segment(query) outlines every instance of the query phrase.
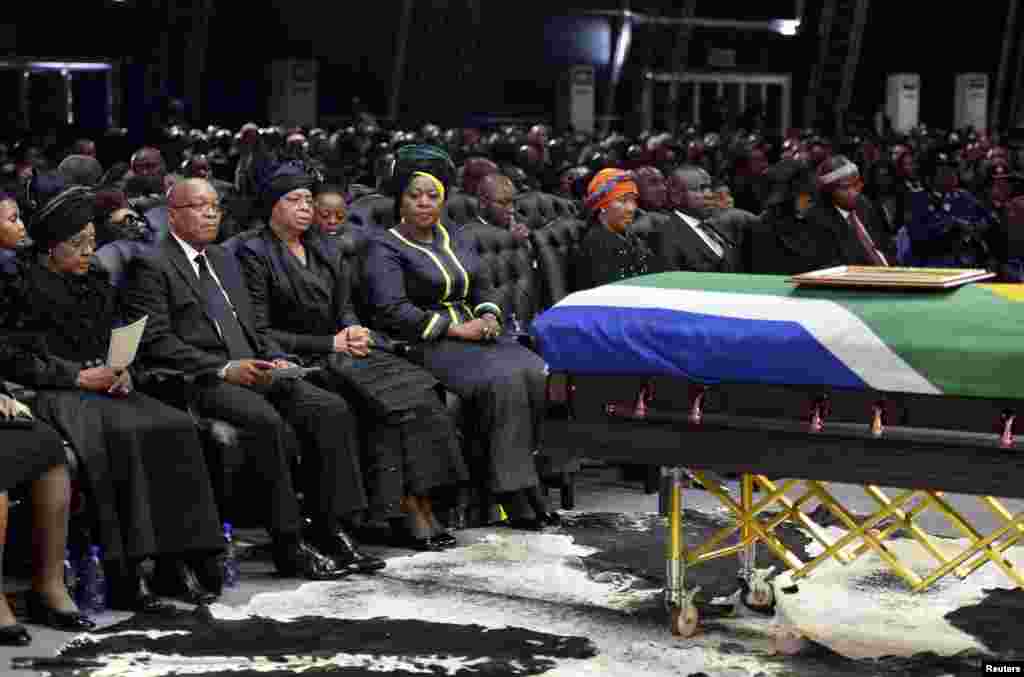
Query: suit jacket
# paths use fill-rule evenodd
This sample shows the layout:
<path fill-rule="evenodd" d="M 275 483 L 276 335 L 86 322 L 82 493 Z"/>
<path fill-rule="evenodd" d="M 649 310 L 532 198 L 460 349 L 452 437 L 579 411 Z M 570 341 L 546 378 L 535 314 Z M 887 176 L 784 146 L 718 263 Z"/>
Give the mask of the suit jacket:
<path fill-rule="evenodd" d="M 806 214 L 806 225 L 811 231 L 809 235 L 813 243 L 806 262 L 814 267 L 809 267 L 803 272 L 829 267 L 843 265 L 873 265 L 872 261 L 853 228 L 831 203 L 814 205 Z M 861 196 L 856 209 L 857 215 L 875 244 L 876 248 L 886 254 L 887 259 L 894 261 L 888 252 L 889 237 L 884 225 L 880 223 L 872 204 L 866 197 Z"/>
<path fill-rule="evenodd" d="M 132 316 L 149 315 L 139 355 L 147 367 L 176 369 L 195 376 L 213 376 L 229 361 L 228 350 L 207 308 L 198 277 L 183 249 L 173 237 L 168 237 L 147 254 L 134 260 L 130 266 L 123 291 L 123 299 Z M 208 260 L 233 306 L 242 329 L 252 345 L 256 356 L 267 360 L 288 357 L 274 340 L 255 331 L 250 296 L 236 259 L 217 246 L 208 246 L 205 251 Z"/>
<path fill-rule="evenodd" d="M 739 254 L 735 240 L 715 225 L 715 230 L 723 236 L 723 256 L 719 257 L 691 227 L 673 211 L 668 211 L 660 221 L 659 226 L 661 245 L 661 256 L 665 270 L 701 272 L 734 272 L 739 266 Z"/>
<path fill-rule="evenodd" d="M 252 301 L 254 327 L 258 333 L 267 335 L 287 351 L 303 355 L 333 354 L 335 334 L 346 327 L 361 324 L 354 310 L 349 272 L 343 261 L 337 239 L 324 236 L 311 228 L 303 236 L 307 259 L 319 271 L 323 271 L 321 284 L 311 286 L 299 278 L 295 266 L 301 265 L 286 258 L 293 256 L 268 227 L 244 240 L 238 250 L 238 257 Z"/>

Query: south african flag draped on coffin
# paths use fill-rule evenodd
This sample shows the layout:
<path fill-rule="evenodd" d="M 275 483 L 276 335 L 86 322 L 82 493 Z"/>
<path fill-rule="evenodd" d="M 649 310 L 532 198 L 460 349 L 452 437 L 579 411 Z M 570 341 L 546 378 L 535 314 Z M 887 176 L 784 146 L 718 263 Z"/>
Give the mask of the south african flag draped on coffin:
<path fill-rule="evenodd" d="M 569 295 L 535 320 L 532 331 L 551 371 L 579 374 L 674 376 L 708 384 L 723 382 L 786 385 L 815 385 L 879 391 L 974 397 L 1024 399 L 1024 285 L 973 284 L 951 291 L 895 291 L 797 288 L 780 276 L 672 272 L 639 277 Z"/>

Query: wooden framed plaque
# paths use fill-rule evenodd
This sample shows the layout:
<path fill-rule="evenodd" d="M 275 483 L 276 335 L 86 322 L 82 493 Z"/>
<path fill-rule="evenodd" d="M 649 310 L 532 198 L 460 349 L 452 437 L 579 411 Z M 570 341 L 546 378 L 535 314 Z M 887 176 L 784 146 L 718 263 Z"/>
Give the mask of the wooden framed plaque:
<path fill-rule="evenodd" d="M 816 287 L 852 287 L 894 289 L 931 289 L 935 290 L 952 289 L 971 283 L 994 278 L 995 273 L 980 269 L 919 268 L 903 267 L 856 266 L 839 266 L 789 277 L 788 281 L 799 286 Z"/>

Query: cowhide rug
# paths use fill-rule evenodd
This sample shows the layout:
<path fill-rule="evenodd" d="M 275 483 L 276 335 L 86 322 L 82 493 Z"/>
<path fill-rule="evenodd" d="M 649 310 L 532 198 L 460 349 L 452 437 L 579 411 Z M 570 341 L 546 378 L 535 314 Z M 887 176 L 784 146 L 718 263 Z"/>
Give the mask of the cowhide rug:
<path fill-rule="evenodd" d="M 1011 656 L 1024 644 L 1021 600 L 1016 592 L 986 590 L 993 582 L 983 569 L 974 587 L 940 586 L 929 596 L 913 596 L 895 589 L 878 562 L 867 557 L 842 572 L 827 564 L 793 588 L 784 575 L 776 579 L 777 614 L 768 617 L 744 610 L 728 616 L 705 607 L 700 633 L 686 640 L 670 636 L 660 590 L 664 582 L 665 520 L 656 514 L 566 514 L 563 529 L 539 534 L 499 529 L 472 530 L 459 533 L 459 549 L 390 558 L 388 567 L 374 576 L 356 576 L 333 583 L 308 583 L 254 596 L 243 606 L 213 605 L 207 609 L 158 617 L 137 616 L 125 622 L 72 640 L 61 652 L 63 659 L 96 661 L 96 666 L 72 665 L 47 670 L 55 677 L 162 677 L 166 675 L 408 675 L 588 677 L 592 675 L 747 677 L 850 677 L 883 674 L 933 677 L 977 673 L 976 660 L 983 653 Z M 704 586 L 704 602 L 719 601 L 736 591 L 736 558 L 714 560 L 690 570 L 689 582 Z M 686 511 L 687 541 L 695 544 L 729 523 L 725 513 Z M 777 655 L 775 640 L 781 629 L 796 629 L 814 640 L 800 656 Z M 802 558 L 814 555 L 816 546 L 797 527 L 785 525 L 778 534 Z M 779 565 L 762 546 L 758 566 Z M 903 634 L 909 641 L 892 642 L 893 634 Z"/>

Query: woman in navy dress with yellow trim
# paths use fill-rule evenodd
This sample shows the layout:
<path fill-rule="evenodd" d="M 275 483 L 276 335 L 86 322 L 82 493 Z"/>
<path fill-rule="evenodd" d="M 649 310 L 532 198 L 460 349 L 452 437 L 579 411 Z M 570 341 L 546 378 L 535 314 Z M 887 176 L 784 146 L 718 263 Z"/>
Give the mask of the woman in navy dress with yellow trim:
<path fill-rule="evenodd" d="M 541 494 L 534 456 L 540 446 L 540 431 L 545 409 L 546 368 L 542 359 L 510 337 L 502 336 L 503 312 L 475 251 L 440 221 L 453 166 L 446 153 L 431 146 L 407 146 L 399 151 L 391 184 L 398 225 L 375 238 L 368 247 L 365 275 L 374 328 L 414 344 L 413 356 L 468 407 L 465 433 L 472 446 L 468 461 L 476 481 L 483 481 L 505 507 L 513 527 L 538 528 L 557 522 L 557 515 L 550 513 Z"/>

